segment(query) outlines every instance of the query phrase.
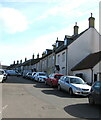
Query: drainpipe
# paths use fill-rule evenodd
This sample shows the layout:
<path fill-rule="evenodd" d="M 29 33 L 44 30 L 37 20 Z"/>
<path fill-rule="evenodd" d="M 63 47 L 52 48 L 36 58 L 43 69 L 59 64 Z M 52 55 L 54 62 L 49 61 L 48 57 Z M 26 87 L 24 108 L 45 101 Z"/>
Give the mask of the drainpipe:
<path fill-rule="evenodd" d="M 91 84 L 94 82 L 93 77 L 93 68 L 91 68 Z"/>
<path fill-rule="evenodd" d="M 68 57 L 67 59 L 68 53 L 68 47 L 66 47 L 66 75 L 69 75 L 67 74 L 68 70 L 67 72 L 68 63 L 67 61 Z"/>

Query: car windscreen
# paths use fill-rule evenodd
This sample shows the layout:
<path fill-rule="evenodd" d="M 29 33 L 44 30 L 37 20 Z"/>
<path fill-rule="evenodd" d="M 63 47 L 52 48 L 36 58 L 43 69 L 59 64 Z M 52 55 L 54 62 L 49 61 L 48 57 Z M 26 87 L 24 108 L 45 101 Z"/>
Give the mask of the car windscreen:
<path fill-rule="evenodd" d="M 47 75 L 43 73 L 39 73 L 39 76 L 45 76 Z"/>
<path fill-rule="evenodd" d="M 4 73 L 4 71 L 0 71 L 0 75 L 3 75 Z"/>
<path fill-rule="evenodd" d="M 80 84 L 84 84 L 85 83 L 82 79 L 78 78 L 70 78 L 70 83 Z"/>
<path fill-rule="evenodd" d="M 64 75 L 56 75 L 53 77 L 59 79 L 62 78 L 60 77 Z"/>

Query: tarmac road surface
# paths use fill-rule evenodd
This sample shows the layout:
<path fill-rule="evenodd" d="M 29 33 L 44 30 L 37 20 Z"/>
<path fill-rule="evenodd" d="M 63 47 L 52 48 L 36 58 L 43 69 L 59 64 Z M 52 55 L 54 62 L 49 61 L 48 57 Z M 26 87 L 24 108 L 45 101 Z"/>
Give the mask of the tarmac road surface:
<path fill-rule="evenodd" d="M 91 106 L 88 104 L 88 100 L 87 97 L 75 96 L 71 96 L 67 93 L 63 91 L 58 91 L 57 88 L 52 88 L 48 86 L 47 87 L 44 83 L 40 83 L 19 77 L 13 76 L 9 76 L 6 82 L 4 83 L 2 83 L 2 118 L 70 118 L 85 119 L 90 120 L 93 118 L 101 118 L 101 108 L 98 106 Z"/>

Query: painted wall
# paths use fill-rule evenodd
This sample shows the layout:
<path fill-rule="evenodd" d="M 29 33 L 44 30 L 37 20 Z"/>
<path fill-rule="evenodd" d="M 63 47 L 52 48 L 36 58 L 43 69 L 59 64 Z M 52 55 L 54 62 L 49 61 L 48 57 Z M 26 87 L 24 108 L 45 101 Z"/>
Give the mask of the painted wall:
<path fill-rule="evenodd" d="M 99 79 L 100 78 L 98 73 L 100 72 L 101 73 L 101 70 L 99 69 L 99 66 L 101 64 L 101 62 L 94 66 L 94 68 L 91 70 L 91 69 L 85 69 L 85 70 L 77 70 L 77 71 L 73 71 L 73 75 L 75 75 L 81 73 L 83 74 L 83 77 L 85 81 L 87 81 L 88 83 L 91 83 L 94 82 L 95 80 L 94 80 L 94 74 L 96 74 L 97 75 L 97 81 L 101 80 Z M 92 71 L 92 70 L 94 70 Z M 93 75 L 92 75 L 93 74 Z"/>
<path fill-rule="evenodd" d="M 72 68 L 82 60 L 89 55 L 89 54 L 94 53 L 99 51 L 99 35 L 97 31 L 93 28 L 90 28 L 71 44 L 68 46 L 68 72 L 69 70 L 68 74 L 72 75 L 71 68 Z"/>
<path fill-rule="evenodd" d="M 83 70 L 73 71 L 73 75 L 75 75 L 81 73 L 83 74 L 83 77 L 84 81 L 85 81 L 90 84 L 92 81 L 92 73 L 91 69 L 87 69 Z"/>
<path fill-rule="evenodd" d="M 59 65 L 60 69 L 59 73 L 66 75 L 67 74 L 66 71 L 66 50 L 64 50 L 56 54 L 56 65 Z M 64 54 L 65 55 L 63 55 L 63 54 Z M 64 56 L 64 59 L 63 57 Z"/>

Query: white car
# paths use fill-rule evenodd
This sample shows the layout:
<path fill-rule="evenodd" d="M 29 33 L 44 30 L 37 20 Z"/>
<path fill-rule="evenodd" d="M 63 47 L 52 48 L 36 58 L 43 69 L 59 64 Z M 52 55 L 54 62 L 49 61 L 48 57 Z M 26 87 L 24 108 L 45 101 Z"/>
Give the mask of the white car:
<path fill-rule="evenodd" d="M 2 81 L 1 80 L 0 78 L 0 81 L 3 82 L 4 81 L 7 79 L 7 75 L 5 71 L 6 70 L 0 69 L 0 74 L 2 79 L 2 75 L 3 77 Z"/>
<path fill-rule="evenodd" d="M 34 80 L 36 72 L 32 72 L 32 74 L 30 78 L 32 80 Z"/>
<path fill-rule="evenodd" d="M 45 82 L 46 77 L 47 79 L 47 74 L 43 72 L 37 72 L 34 76 L 34 80 L 40 82 Z"/>
<path fill-rule="evenodd" d="M 0 83 L 4 82 L 3 81 L 3 76 L 4 76 L 1 70 L 0 71 Z"/>
<path fill-rule="evenodd" d="M 84 80 L 79 77 L 73 76 L 63 76 L 59 79 L 58 84 L 58 90 L 62 90 L 62 89 L 69 92 L 70 95 L 74 95 L 72 94 L 87 96 L 90 92 L 91 86 L 90 86 L 84 82 Z"/>
<path fill-rule="evenodd" d="M 0 70 L 0 83 L 4 82 L 3 81 L 3 73 L 2 75 Z"/>

